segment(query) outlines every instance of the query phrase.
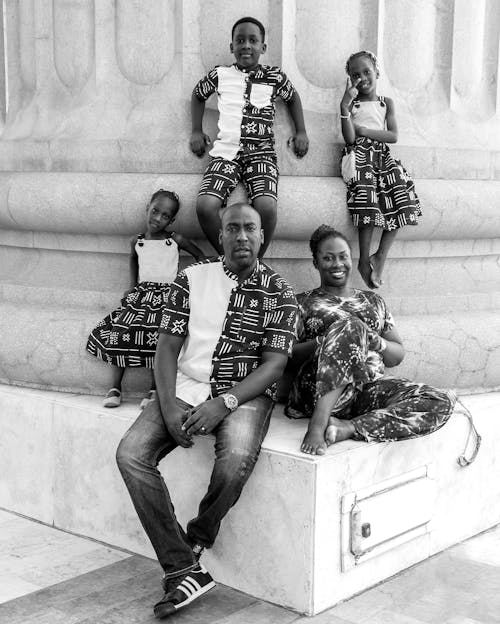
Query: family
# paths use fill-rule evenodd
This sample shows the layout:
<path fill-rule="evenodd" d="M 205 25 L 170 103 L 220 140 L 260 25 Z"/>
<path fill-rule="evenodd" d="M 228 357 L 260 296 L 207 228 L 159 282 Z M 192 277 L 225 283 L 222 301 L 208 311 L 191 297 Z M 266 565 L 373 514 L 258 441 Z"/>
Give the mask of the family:
<path fill-rule="evenodd" d="M 130 254 L 130 285 L 118 309 L 101 321 L 88 337 L 87 351 L 113 366 L 113 385 L 104 400 L 105 407 L 120 406 L 121 382 L 126 368 L 140 366 L 155 370 L 150 389 L 142 402 L 138 418 L 121 440 L 117 453 L 118 466 L 139 517 L 163 569 L 163 598 L 153 607 L 157 618 L 169 617 L 216 586 L 200 559 L 205 548 L 213 546 L 224 516 L 237 501 L 255 465 L 269 425 L 279 382 L 286 368 L 294 378 L 284 412 L 291 418 L 308 418 L 308 428 L 300 448 L 304 454 L 323 455 L 329 445 L 345 440 L 394 441 L 428 434 L 444 426 L 454 407 L 454 394 L 420 383 L 386 376 L 383 371 L 402 362 L 405 352 L 391 313 L 379 293 L 352 287 L 352 249 L 346 236 L 329 225 L 319 226 L 310 236 L 311 261 L 319 276 L 319 286 L 296 296 L 285 280 L 262 261 L 276 227 L 278 171 L 273 132 L 276 96 L 283 98 L 296 128 L 292 147 L 299 159 L 307 154 L 308 142 L 300 97 L 283 70 L 258 63 L 266 48 L 264 25 L 252 17 L 243 17 L 233 25 L 230 48 L 235 64 L 215 67 L 193 89 L 191 150 L 201 158 L 211 143 L 202 126 L 205 102 L 212 94 L 218 94 L 219 130 L 199 191 L 196 208 L 200 226 L 218 255 L 207 259 L 196 245 L 171 228 L 181 204 L 174 191 L 157 190 L 147 206 L 146 231 L 132 238 Z M 369 50 L 350 55 L 346 67 L 348 79 L 339 109 L 345 146 L 341 169 L 347 186 L 347 205 L 359 234 L 359 272 L 369 289 L 380 287 L 388 251 L 400 226 L 417 224 L 421 209 L 412 181 L 400 162 L 392 158 L 387 144 L 398 140 L 393 101 L 377 94 L 378 62 Z M 207 492 L 199 505 L 198 514 L 184 528 L 178 523 L 166 484 L 157 467 L 161 459 L 179 446 L 189 450 L 199 435 L 214 435 L 215 459 Z M 241 179 L 247 189 L 247 202 L 227 205 L 227 198 Z M 187 251 L 197 262 L 177 274 L 179 249 Z M 370 254 L 374 227 L 383 230 L 377 252 Z"/>

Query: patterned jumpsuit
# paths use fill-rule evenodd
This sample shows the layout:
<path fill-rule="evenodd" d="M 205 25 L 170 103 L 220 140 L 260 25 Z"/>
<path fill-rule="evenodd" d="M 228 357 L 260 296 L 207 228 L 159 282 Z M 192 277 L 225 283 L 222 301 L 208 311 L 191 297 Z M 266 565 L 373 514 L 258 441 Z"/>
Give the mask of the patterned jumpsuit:
<path fill-rule="evenodd" d="M 394 321 L 381 296 L 371 291 L 355 290 L 352 297 L 340 298 L 318 288 L 297 296 L 301 318 L 299 330 L 299 341 L 311 340 L 318 336 L 325 336 L 322 345 L 301 367 L 294 381 L 285 411 L 290 418 L 311 417 L 318 398 L 342 385 L 346 386 L 332 412 L 332 416 L 342 419 L 350 419 L 355 428 L 354 439 L 370 441 L 391 441 L 426 435 L 442 427 L 451 415 L 456 399 L 453 392 L 440 390 L 427 385 L 400 378 L 385 377 L 381 354 L 369 349 L 370 339 L 374 332 L 380 335 L 394 327 Z"/>

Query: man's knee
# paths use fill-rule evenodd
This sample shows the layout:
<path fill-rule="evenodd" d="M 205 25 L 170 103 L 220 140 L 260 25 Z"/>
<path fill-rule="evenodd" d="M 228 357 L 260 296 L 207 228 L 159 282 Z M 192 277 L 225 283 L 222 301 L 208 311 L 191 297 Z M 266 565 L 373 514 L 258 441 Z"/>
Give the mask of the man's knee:
<path fill-rule="evenodd" d="M 117 448 L 116 453 L 116 462 L 121 473 L 130 472 L 135 460 L 135 454 L 126 436 L 124 436 L 120 442 Z"/>
<path fill-rule="evenodd" d="M 221 475 L 228 483 L 244 483 L 248 478 L 253 470 L 259 454 L 259 452 L 251 449 L 239 448 L 234 448 L 227 451 L 224 455 L 220 457 L 221 463 Z"/>

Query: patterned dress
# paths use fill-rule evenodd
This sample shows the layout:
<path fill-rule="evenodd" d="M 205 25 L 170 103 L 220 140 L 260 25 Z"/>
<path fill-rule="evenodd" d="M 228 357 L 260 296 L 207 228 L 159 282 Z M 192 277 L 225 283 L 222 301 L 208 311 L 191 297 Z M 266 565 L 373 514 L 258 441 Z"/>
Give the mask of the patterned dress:
<path fill-rule="evenodd" d="M 414 182 L 399 160 L 393 158 L 387 144 L 365 137 L 358 137 L 353 146 L 346 146 L 343 158 L 347 158 L 351 150 L 355 150 L 355 176 L 349 180 L 345 180 L 347 185 L 347 205 L 355 227 L 370 226 L 377 226 L 387 230 L 393 230 L 408 225 L 416 225 L 422 213 L 419 200 L 415 190 Z M 387 106 L 382 95 L 375 101 L 354 101 L 352 111 L 353 123 L 374 130 L 385 130 Z"/>
<path fill-rule="evenodd" d="M 341 386 L 346 386 L 331 414 L 342 419 L 350 419 L 355 427 L 355 438 L 369 441 L 396 440 L 425 435 L 441 427 L 449 419 L 456 399 L 452 393 L 440 390 L 427 385 L 384 376 L 384 366 L 381 354 L 369 349 L 374 334 L 381 335 L 394 327 L 394 321 L 381 296 L 373 292 L 356 290 L 350 298 L 341 298 L 319 288 L 297 295 L 300 315 L 299 341 L 309 341 L 318 336 L 325 336 L 322 344 L 310 358 L 303 363 L 294 381 L 285 411 L 290 418 L 311 417 L 318 398 Z"/>
<path fill-rule="evenodd" d="M 160 240 L 146 240 L 143 233 L 137 236 L 135 250 L 138 256 L 139 268 L 139 277 L 137 286 L 122 300 L 120 306 L 108 315 L 94 328 L 89 336 L 86 348 L 88 352 L 107 363 L 121 367 L 142 367 L 153 368 L 159 328 L 170 285 L 177 275 L 178 267 L 178 245 L 172 237 Z"/>

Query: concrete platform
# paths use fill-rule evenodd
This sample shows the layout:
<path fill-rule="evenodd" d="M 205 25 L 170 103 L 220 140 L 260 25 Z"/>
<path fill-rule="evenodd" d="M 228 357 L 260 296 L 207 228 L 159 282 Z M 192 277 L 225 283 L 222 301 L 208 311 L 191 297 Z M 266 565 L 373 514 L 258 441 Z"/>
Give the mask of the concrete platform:
<path fill-rule="evenodd" d="M 498 523 L 500 516 L 498 447 L 500 443 L 500 393 L 462 397 L 473 415 L 484 442 L 474 464 L 463 469 L 456 461 L 467 443 L 468 419 L 458 410 L 444 428 L 429 437 L 397 443 L 369 444 L 350 441 L 331 447 L 325 457 L 313 458 L 297 451 L 307 423 L 285 419 L 277 407 L 259 462 L 238 504 L 224 521 L 217 545 L 204 557 L 217 580 L 258 598 L 313 615 L 464 539 Z M 0 425 L 3 433 L 0 443 L 0 506 L 60 527 L 150 556 L 152 551 L 137 520 L 114 462 L 114 453 L 118 440 L 137 415 L 137 403 L 126 403 L 116 411 L 104 410 L 96 397 L 30 390 L 3 385 L 0 390 Z M 180 519 L 183 523 L 193 514 L 207 484 L 212 453 L 211 438 L 200 438 L 193 449 L 175 451 L 162 465 Z"/>

